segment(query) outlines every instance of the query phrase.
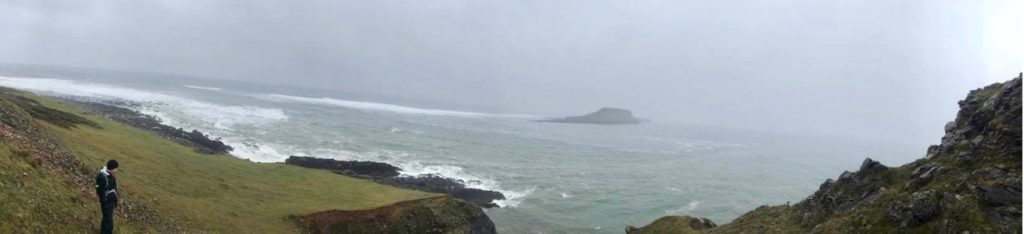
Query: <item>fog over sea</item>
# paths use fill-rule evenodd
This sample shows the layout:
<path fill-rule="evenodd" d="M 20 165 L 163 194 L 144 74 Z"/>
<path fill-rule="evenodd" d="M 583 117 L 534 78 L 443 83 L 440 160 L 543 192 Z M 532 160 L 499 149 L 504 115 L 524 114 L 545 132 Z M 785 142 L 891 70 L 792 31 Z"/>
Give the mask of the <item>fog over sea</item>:
<path fill-rule="evenodd" d="M 0 75 L 0 85 L 29 90 L 40 94 L 100 100 L 116 100 L 134 104 L 129 107 L 157 117 L 167 124 L 188 130 L 195 129 L 221 139 L 234 148 L 233 156 L 257 162 L 283 162 L 290 154 L 347 160 L 364 160 L 386 162 L 402 168 L 405 175 L 434 174 L 465 180 L 469 187 L 500 191 L 509 199 L 497 202 L 502 208 L 486 209 L 501 233 L 621 233 L 627 225 L 644 225 L 664 215 L 706 216 L 721 225 L 760 205 L 797 202 L 809 195 L 827 178 L 835 178 L 844 170 L 855 170 L 867 156 L 889 165 L 902 164 L 923 156 L 926 145 L 895 145 L 877 141 L 743 131 L 736 129 L 669 124 L 658 121 L 637 125 L 596 125 L 537 123 L 530 121 L 546 117 L 522 113 L 490 113 L 422 106 L 381 97 L 283 86 L 188 78 L 146 77 L 140 74 L 77 74 L 62 73 L 28 78 L 17 75 Z M 566 110 L 566 115 L 584 114 L 590 110 Z"/>

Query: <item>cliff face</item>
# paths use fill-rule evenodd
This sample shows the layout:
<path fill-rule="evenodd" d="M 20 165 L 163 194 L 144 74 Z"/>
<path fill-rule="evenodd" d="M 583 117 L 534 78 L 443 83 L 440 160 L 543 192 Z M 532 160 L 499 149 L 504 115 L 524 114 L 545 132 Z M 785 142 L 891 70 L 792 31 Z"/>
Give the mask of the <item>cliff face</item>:
<path fill-rule="evenodd" d="M 955 120 L 945 126 L 946 133 L 939 145 L 929 146 L 926 157 L 900 167 L 889 167 L 867 158 L 856 172 L 843 172 L 837 180 L 826 180 L 815 193 L 795 205 L 764 206 L 741 216 L 732 222 L 721 226 L 696 229 L 688 225 L 676 225 L 657 221 L 644 228 L 627 228 L 627 233 L 643 233 L 657 227 L 660 233 L 682 233 L 695 232 L 728 233 L 746 232 L 753 233 L 834 233 L 838 232 L 867 233 L 916 232 L 941 233 L 960 233 L 967 231 L 974 233 L 1020 233 L 1021 214 L 1021 76 L 1012 80 L 971 91 L 965 100 L 959 102 L 960 110 Z"/>

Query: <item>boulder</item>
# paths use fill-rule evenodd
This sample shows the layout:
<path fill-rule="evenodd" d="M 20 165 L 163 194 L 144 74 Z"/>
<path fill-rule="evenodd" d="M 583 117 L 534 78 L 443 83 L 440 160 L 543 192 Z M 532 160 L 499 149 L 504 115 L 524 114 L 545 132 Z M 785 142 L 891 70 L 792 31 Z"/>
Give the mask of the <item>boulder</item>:
<path fill-rule="evenodd" d="M 890 168 L 884 165 L 883 166 L 880 162 L 870 159 L 872 158 L 866 158 L 862 163 L 858 172 L 858 173 L 865 174 L 873 174 L 885 171 L 889 169 Z"/>
<path fill-rule="evenodd" d="M 895 202 L 885 207 L 884 213 L 886 220 L 887 220 L 894 225 L 898 226 L 903 225 L 906 218 L 904 215 L 905 211 L 904 212 L 904 207 L 900 202 Z"/>
<path fill-rule="evenodd" d="M 1012 178 L 1003 183 L 999 183 L 992 185 L 975 185 L 973 190 L 984 203 L 990 206 L 1002 206 L 1015 205 L 1019 206 L 1021 203 L 1021 192 L 1020 188 L 1021 184 L 1019 178 Z"/>
<path fill-rule="evenodd" d="M 913 171 L 911 176 L 911 180 L 907 182 L 904 186 L 905 189 L 911 190 L 919 188 L 929 183 L 934 177 L 949 170 L 943 167 L 939 167 L 934 163 L 928 163 L 917 168 Z"/>
<path fill-rule="evenodd" d="M 911 212 L 916 222 L 914 223 L 923 223 L 938 217 L 940 215 L 940 211 L 937 199 L 934 192 L 930 191 L 920 192 L 911 195 Z"/>

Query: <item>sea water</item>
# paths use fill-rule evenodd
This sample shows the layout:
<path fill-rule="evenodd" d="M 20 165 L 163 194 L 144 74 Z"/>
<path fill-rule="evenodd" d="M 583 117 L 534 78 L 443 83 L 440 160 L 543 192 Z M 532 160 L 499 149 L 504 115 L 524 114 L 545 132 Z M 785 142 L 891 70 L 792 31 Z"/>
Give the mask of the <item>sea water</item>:
<path fill-rule="evenodd" d="M 797 202 L 809 195 L 827 178 L 833 178 L 845 170 L 855 170 L 866 156 L 890 165 L 902 164 L 921 156 L 925 146 L 888 144 L 877 142 L 795 134 L 778 134 L 654 122 L 637 125 L 597 125 L 538 123 L 530 121 L 544 117 L 527 114 L 503 114 L 421 107 L 389 103 L 383 98 L 283 86 L 199 79 L 166 79 L 133 75 L 106 75 L 78 76 L 65 74 L 42 78 L 0 77 L 0 85 L 30 90 L 41 94 L 100 100 L 115 100 L 133 103 L 132 108 L 157 117 L 167 124 L 188 130 L 195 129 L 221 139 L 234 148 L 231 155 L 256 162 L 281 162 L 291 155 L 313 156 L 343 160 L 364 160 L 384 162 L 399 166 L 406 175 L 435 174 L 464 180 L 469 187 L 500 191 L 509 199 L 496 202 L 502 207 L 485 210 L 501 233 L 622 233 L 627 225 L 644 225 L 664 215 L 686 215 L 707 217 L 718 223 L 725 223 L 758 206 Z"/>

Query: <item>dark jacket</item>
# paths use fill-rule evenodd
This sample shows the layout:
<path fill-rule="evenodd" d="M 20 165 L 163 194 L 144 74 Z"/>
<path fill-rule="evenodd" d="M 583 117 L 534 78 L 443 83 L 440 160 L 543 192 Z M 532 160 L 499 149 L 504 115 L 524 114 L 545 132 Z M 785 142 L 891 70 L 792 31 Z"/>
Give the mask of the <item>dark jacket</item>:
<path fill-rule="evenodd" d="M 116 178 L 111 174 L 109 175 L 105 173 L 101 172 L 96 177 L 96 192 L 100 202 L 103 203 L 111 203 L 116 204 L 118 200 L 118 196 L 116 190 L 117 187 L 116 182 Z"/>

